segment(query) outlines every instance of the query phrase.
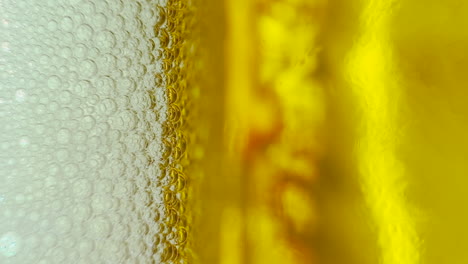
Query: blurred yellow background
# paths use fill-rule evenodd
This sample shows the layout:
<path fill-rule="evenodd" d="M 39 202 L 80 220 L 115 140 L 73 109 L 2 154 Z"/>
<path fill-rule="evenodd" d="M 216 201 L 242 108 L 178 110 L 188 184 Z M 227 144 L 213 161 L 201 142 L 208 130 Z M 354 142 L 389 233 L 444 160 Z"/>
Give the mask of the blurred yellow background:
<path fill-rule="evenodd" d="M 199 11 L 207 22 L 202 24 L 206 81 L 205 98 L 212 108 L 203 110 L 205 127 L 211 127 L 207 137 L 206 168 L 199 192 L 202 207 L 198 230 L 204 241 L 197 249 L 202 263 L 402 263 L 468 263 L 464 248 L 468 245 L 465 207 L 468 197 L 463 193 L 468 183 L 468 142 L 464 136 L 468 131 L 467 83 L 468 57 L 468 3 L 458 0 L 436 1 L 408 0 L 226 0 L 212 1 Z"/>

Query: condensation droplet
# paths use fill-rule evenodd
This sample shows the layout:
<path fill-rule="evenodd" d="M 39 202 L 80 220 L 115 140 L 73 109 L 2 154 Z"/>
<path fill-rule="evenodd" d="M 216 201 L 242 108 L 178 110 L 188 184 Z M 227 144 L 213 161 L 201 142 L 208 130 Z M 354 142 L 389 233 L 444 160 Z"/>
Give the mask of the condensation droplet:
<path fill-rule="evenodd" d="M 21 240 L 19 236 L 13 232 L 9 232 L 5 234 L 0 238 L 0 252 L 3 256 L 8 257 L 12 257 L 16 255 L 20 249 L 21 244 Z"/>
<path fill-rule="evenodd" d="M 8 42 L 2 42 L 1 47 L 2 51 L 6 52 L 10 52 L 10 43 Z"/>
<path fill-rule="evenodd" d="M 30 140 L 29 137 L 25 136 L 21 137 L 19 141 L 19 145 L 22 147 L 26 147 L 30 144 Z"/>
<path fill-rule="evenodd" d="M 24 89 L 21 89 L 17 90 L 15 94 L 15 98 L 17 102 L 24 102 L 26 99 L 27 94 L 25 90 Z"/>

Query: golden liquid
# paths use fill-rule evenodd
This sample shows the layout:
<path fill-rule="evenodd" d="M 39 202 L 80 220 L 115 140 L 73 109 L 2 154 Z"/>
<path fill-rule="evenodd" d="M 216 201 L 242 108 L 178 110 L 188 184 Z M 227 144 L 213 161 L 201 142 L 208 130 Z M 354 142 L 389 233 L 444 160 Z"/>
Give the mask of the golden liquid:
<path fill-rule="evenodd" d="M 201 263 L 377 263 L 466 263 L 468 259 L 463 250 L 466 244 L 465 209 L 466 162 L 467 152 L 465 136 L 468 113 L 465 102 L 468 92 L 464 89 L 467 52 L 464 44 L 468 38 L 465 28 L 468 5 L 462 1 L 332 0 L 325 1 L 289 0 L 227 0 L 223 1 L 207 1 L 197 9 L 201 26 L 200 57 L 199 103 L 199 125 L 196 130 L 200 134 L 203 157 L 199 162 L 200 180 L 194 189 L 199 210 L 194 223 L 194 250 Z"/>

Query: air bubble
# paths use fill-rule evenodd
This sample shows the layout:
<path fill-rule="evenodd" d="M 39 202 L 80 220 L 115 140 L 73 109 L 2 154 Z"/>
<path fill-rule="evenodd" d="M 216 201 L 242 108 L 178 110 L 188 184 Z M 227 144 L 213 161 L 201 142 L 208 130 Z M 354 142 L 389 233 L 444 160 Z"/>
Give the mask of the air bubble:
<path fill-rule="evenodd" d="M 84 199 L 90 196 L 92 192 L 92 186 L 89 180 L 85 179 L 81 178 L 83 179 L 76 180 L 73 185 L 73 192 L 76 197 L 80 199 Z"/>
<path fill-rule="evenodd" d="M 60 129 L 57 134 L 57 139 L 58 143 L 62 144 L 66 144 L 70 142 L 71 134 L 69 130 L 67 129 Z"/>
<path fill-rule="evenodd" d="M 57 243 L 57 236 L 55 234 L 49 233 L 44 236 L 42 241 L 44 245 L 45 245 L 49 248 L 53 248 Z M 49 224 L 48 221 L 47 224 Z"/>
<path fill-rule="evenodd" d="M 92 240 L 86 239 L 84 239 L 79 242 L 78 247 L 79 252 L 84 256 L 87 255 L 93 251 L 94 247 L 94 243 Z"/>
<path fill-rule="evenodd" d="M 56 30 L 57 30 L 58 26 L 58 23 L 54 20 L 50 20 L 52 21 L 49 21 L 47 25 L 47 29 L 52 32 Z"/>
<path fill-rule="evenodd" d="M 116 40 L 116 39 L 113 33 L 107 30 L 103 30 L 105 31 L 101 31 L 96 34 L 95 41 L 97 45 L 98 46 L 104 49 L 111 49 L 115 46 Z"/>
<path fill-rule="evenodd" d="M 151 99 L 149 95 L 145 92 L 137 92 L 139 93 L 134 93 L 132 96 L 131 102 L 134 107 L 140 110 L 142 110 L 149 109 L 151 105 Z"/>
<path fill-rule="evenodd" d="M 71 92 L 67 91 L 62 91 L 59 96 L 59 99 L 61 103 L 66 105 L 70 103 L 72 98 L 72 96 Z"/>
<path fill-rule="evenodd" d="M 78 40 L 82 41 L 86 41 L 91 39 L 93 35 L 94 32 L 90 25 L 85 24 L 81 24 L 77 29 L 76 34 Z"/>
<path fill-rule="evenodd" d="M 88 226 L 91 235 L 93 235 L 93 237 L 105 238 L 109 236 L 111 231 L 112 227 L 108 219 L 102 216 L 97 216 L 89 222 L 89 228 Z"/>
<path fill-rule="evenodd" d="M 87 56 L 88 48 L 86 45 L 80 43 L 75 46 L 73 52 L 74 56 L 78 58 L 85 58 Z"/>
<path fill-rule="evenodd" d="M 83 76 L 88 78 L 91 77 L 95 75 L 97 71 L 97 66 L 94 61 L 90 60 L 85 60 L 81 63 L 80 67 L 80 71 Z"/>
<path fill-rule="evenodd" d="M 95 16 L 94 17 L 94 23 L 93 23 L 97 28 L 102 29 L 106 27 L 107 23 L 107 17 L 102 13 L 100 13 Z"/>
<path fill-rule="evenodd" d="M 111 180 L 107 179 L 100 179 L 95 186 L 96 192 L 101 193 L 111 193 L 113 189 L 113 184 Z"/>
<path fill-rule="evenodd" d="M 55 225 L 60 234 L 64 234 L 70 232 L 70 231 L 72 227 L 72 220 L 67 216 L 61 216 L 56 219 Z"/>
<path fill-rule="evenodd" d="M 115 116 L 112 120 L 112 125 L 117 129 L 123 130 L 126 131 L 130 131 L 134 129 L 137 123 L 135 115 L 130 111 L 127 110 L 122 112 L 119 115 Z"/>
<path fill-rule="evenodd" d="M 84 144 L 86 141 L 88 136 L 86 135 L 88 134 L 83 131 L 76 131 L 78 132 L 74 133 L 74 137 L 75 143 L 80 144 Z"/>
<path fill-rule="evenodd" d="M 95 13 L 95 8 L 96 10 L 94 3 L 90 2 L 82 2 L 80 8 L 80 9 L 83 13 L 83 14 L 91 16 Z"/>
<path fill-rule="evenodd" d="M 113 100 L 109 99 L 106 99 L 102 101 L 98 107 L 99 110 L 101 114 L 110 115 L 116 112 L 117 106 L 115 102 Z"/>
<path fill-rule="evenodd" d="M 100 77 L 96 83 L 97 91 L 99 94 L 108 95 L 112 93 L 115 89 L 115 81 L 111 78 L 107 76 L 103 77 Z"/>
<path fill-rule="evenodd" d="M 59 89 L 62 85 L 62 81 L 58 76 L 54 75 L 48 78 L 47 83 L 48 87 L 52 89 Z"/>
<path fill-rule="evenodd" d="M 91 207 L 86 203 L 80 203 L 76 205 L 75 206 L 73 209 L 73 216 L 79 221 L 84 221 L 90 218 L 92 211 Z"/>
<path fill-rule="evenodd" d="M 94 195 L 92 199 L 91 204 L 93 211 L 99 214 L 99 213 L 103 213 L 108 211 L 112 209 L 113 205 L 113 201 L 111 197 L 107 196 L 99 195 Z"/>
<path fill-rule="evenodd" d="M 95 93 L 95 90 L 93 86 L 89 81 L 85 80 L 82 80 L 75 84 L 73 89 L 76 94 L 80 96 L 85 97 L 91 95 Z"/>
<path fill-rule="evenodd" d="M 73 19 L 70 17 L 64 17 L 61 22 L 60 25 L 63 30 L 67 31 L 71 31 L 73 29 L 74 25 Z"/>
<path fill-rule="evenodd" d="M 122 78 L 117 82 L 118 90 L 121 94 L 125 95 L 130 93 L 134 91 L 135 89 L 135 85 L 134 81 L 128 78 Z"/>

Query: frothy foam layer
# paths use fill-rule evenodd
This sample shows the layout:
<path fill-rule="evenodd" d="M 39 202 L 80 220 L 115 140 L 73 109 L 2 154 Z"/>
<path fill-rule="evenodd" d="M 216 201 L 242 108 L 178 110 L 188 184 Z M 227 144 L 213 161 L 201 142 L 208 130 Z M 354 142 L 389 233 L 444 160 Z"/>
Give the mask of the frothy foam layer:
<path fill-rule="evenodd" d="M 0 138 L 0 163 L 0 263 L 160 263 L 164 248 L 157 245 L 176 243 L 164 235 L 168 226 L 163 224 L 166 211 L 163 196 L 164 187 L 169 183 L 159 166 L 164 150 L 162 142 L 163 127 L 168 109 L 164 87 L 155 80 L 155 75 L 163 74 L 158 48 L 160 42 L 153 27 L 160 21 L 157 5 L 164 7 L 166 1 L 148 0 L 127 1 L 121 0 L 85 1 L 73 0 L 23 1 L 5 0 L 0 2 Z"/>

